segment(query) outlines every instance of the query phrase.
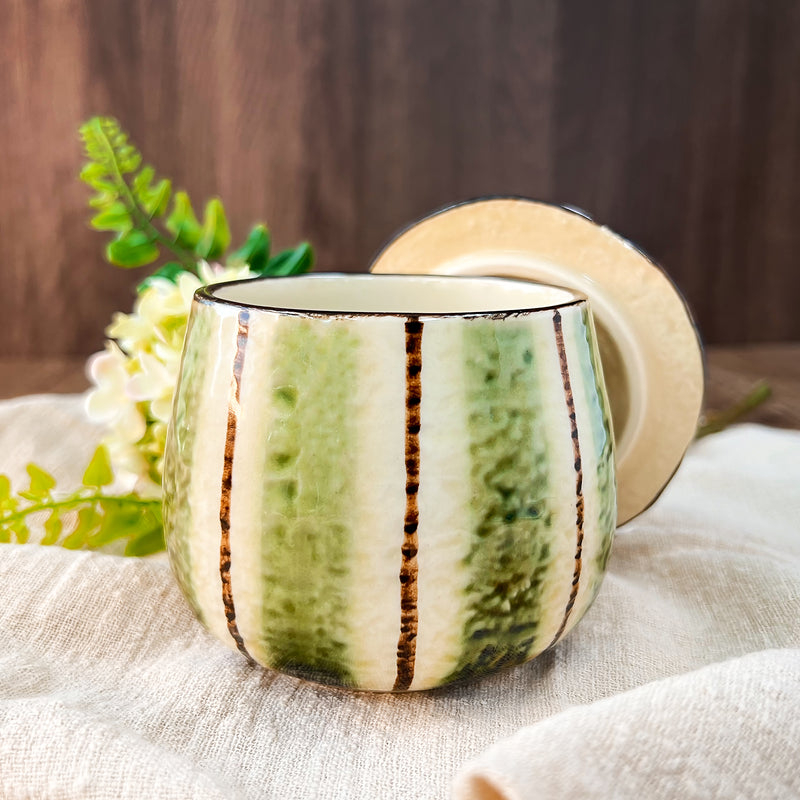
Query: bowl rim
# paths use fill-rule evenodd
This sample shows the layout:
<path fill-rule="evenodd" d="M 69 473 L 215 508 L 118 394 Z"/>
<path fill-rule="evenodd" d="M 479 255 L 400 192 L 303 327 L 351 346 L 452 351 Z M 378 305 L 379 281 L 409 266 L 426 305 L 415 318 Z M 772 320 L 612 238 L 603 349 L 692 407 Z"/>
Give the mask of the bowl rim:
<path fill-rule="evenodd" d="M 231 281 L 214 283 L 202 286 L 194 292 L 194 301 L 207 305 L 218 305 L 261 312 L 309 318 L 336 319 L 366 318 L 439 319 L 486 319 L 499 320 L 553 311 L 564 308 L 589 304 L 589 299 L 585 293 L 577 289 L 546 282 L 533 282 L 537 285 L 565 292 L 571 298 L 561 302 L 499 310 L 424 312 L 349 310 L 290 308 L 278 305 L 274 306 L 220 297 L 216 292 L 229 287 L 257 282 L 277 281 L 334 280 L 347 279 L 355 282 L 393 279 L 405 282 L 438 283 L 443 281 L 468 282 L 479 284 L 495 283 L 514 284 L 530 289 L 532 281 L 498 276 L 425 275 L 413 275 L 398 273 L 368 273 L 318 272 L 289 276 L 258 276 Z"/>

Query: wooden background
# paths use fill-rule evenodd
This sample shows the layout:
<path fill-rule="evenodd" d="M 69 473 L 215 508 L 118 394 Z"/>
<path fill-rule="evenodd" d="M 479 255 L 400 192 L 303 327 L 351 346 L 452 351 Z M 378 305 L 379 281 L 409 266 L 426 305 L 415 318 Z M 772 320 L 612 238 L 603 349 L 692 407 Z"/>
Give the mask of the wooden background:
<path fill-rule="evenodd" d="M 111 311 L 130 307 L 132 286 L 142 275 L 110 268 L 100 258 L 105 236 L 87 229 L 86 190 L 75 178 L 82 162 L 76 127 L 93 112 L 116 115 L 151 162 L 200 203 L 213 193 L 223 197 L 237 239 L 256 220 L 267 219 L 280 246 L 307 237 L 317 246 L 319 269 L 364 270 L 380 244 L 404 223 L 446 203 L 487 193 L 520 194 L 579 205 L 657 257 L 686 293 L 708 342 L 800 340 L 800 0 L 321 0 L 0 0 L 0 241 L 4 301 L 0 354 L 22 356 L 80 354 L 99 348 Z"/>

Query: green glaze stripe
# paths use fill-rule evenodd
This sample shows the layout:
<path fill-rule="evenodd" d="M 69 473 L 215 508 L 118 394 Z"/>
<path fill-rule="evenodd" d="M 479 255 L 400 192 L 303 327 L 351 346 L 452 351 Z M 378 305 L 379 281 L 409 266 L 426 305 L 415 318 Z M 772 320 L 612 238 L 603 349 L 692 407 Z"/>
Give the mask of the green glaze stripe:
<path fill-rule="evenodd" d="M 579 344 L 579 366 L 587 396 L 587 403 L 592 411 L 590 422 L 596 449 L 595 456 L 597 460 L 597 485 L 599 506 L 598 519 L 598 530 L 603 537 L 595 559 L 594 578 L 590 595 L 592 600 L 598 589 L 609 558 L 616 525 L 616 487 L 614 469 L 614 446 L 608 404 L 602 382 L 602 370 L 588 310 L 583 307 L 576 340 Z"/>
<path fill-rule="evenodd" d="M 356 412 L 353 406 L 356 392 L 358 339 L 345 322 L 324 327 L 302 319 L 288 318 L 281 321 L 273 347 L 271 397 L 273 416 L 265 446 L 261 562 L 264 590 L 260 646 L 268 655 L 269 663 L 286 672 L 321 682 L 353 686 L 355 682 L 347 664 L 349 557 L 353 544 L 347 521 L 355 496 L 354 454 L 357 446 Z"/>
<path fill-rule="evenodd" d="M 548 506 L 548 460 L 546 429 L 532 332 L 523 320 L 516 326 L 510 321 L 501 327 L 489 321 L 476 320 L 464 326 L 465 387 L 470 459 L 471 505 L 469 509 L 472 541 L 464 563 L 471 577 L 467 586 L 466 613 L 460 662 L 444 682 L 462 679 L 527 660 L 537 634 L 541 613 L 541 587 L 551 563 L 549 536 L 553 513 Z"/>
<path fill-rule="evenodd" d="M 192 580 L 191 550 L 189 542 L 193 527 L 191 496 L 192 467 L 197 436 L 197 422 L 206 374 L 205 356 L 209 334 L 209 310 L 204 306 L 195 303 L 186 334 L 186 348 L 181 367 L 181 377 L 172 420 L 165 449 L 165 460 L 163 486 L 164 504 L 164 525 L 167 546 L 173 571 L 183 592 L 199 619 L 203 621 L 203 613 L 198 603 Z"/>

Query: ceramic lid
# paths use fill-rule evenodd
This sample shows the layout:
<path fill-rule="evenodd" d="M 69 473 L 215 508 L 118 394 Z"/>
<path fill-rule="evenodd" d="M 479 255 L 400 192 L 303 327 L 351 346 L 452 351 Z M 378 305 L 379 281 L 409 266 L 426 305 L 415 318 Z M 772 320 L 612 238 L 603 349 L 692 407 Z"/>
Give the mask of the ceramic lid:
<path fill-rule="evenodd" d="M 479 199 L 443 209 L 405 229 L 386 245 L 372 263 L 371 272 L 503 276 L 551 283 L 579 290 L 588 295 L 594 316 L 615 436 L 618 491 L 618 524 L 623 524 L 647 508 L 659 495 L 679 465 L 696 429 L 703 398 L 704 370 L 701 345 L 692 317 L 681 294 L 665 273 L 634 245 L 591 219 L 581 211 L 520 198 L 497 198 Z"/>

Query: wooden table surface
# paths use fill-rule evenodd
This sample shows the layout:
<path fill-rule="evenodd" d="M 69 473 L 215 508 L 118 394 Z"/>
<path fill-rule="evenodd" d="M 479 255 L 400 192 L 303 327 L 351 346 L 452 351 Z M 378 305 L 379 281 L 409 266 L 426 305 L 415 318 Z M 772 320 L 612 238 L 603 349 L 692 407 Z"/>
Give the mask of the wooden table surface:
<path fill-rule="evenodd" d="M 707 375 L 706 408 L 713 411 L 726 408 L 740 400 L 760 380 L 767 380 L 772 390 L 772 397 L 748 416 L 748 420 L 781 427 L 800 428 L 800 343 L 739 346 L 711 346 L 707 348 Z M 63 357 L 62 358 L 22 359 L 0 358 L 0 399 L 21 395 L 45 392 L 81 392 L 89 386 L 84 371 L 85 357 Z"/>

